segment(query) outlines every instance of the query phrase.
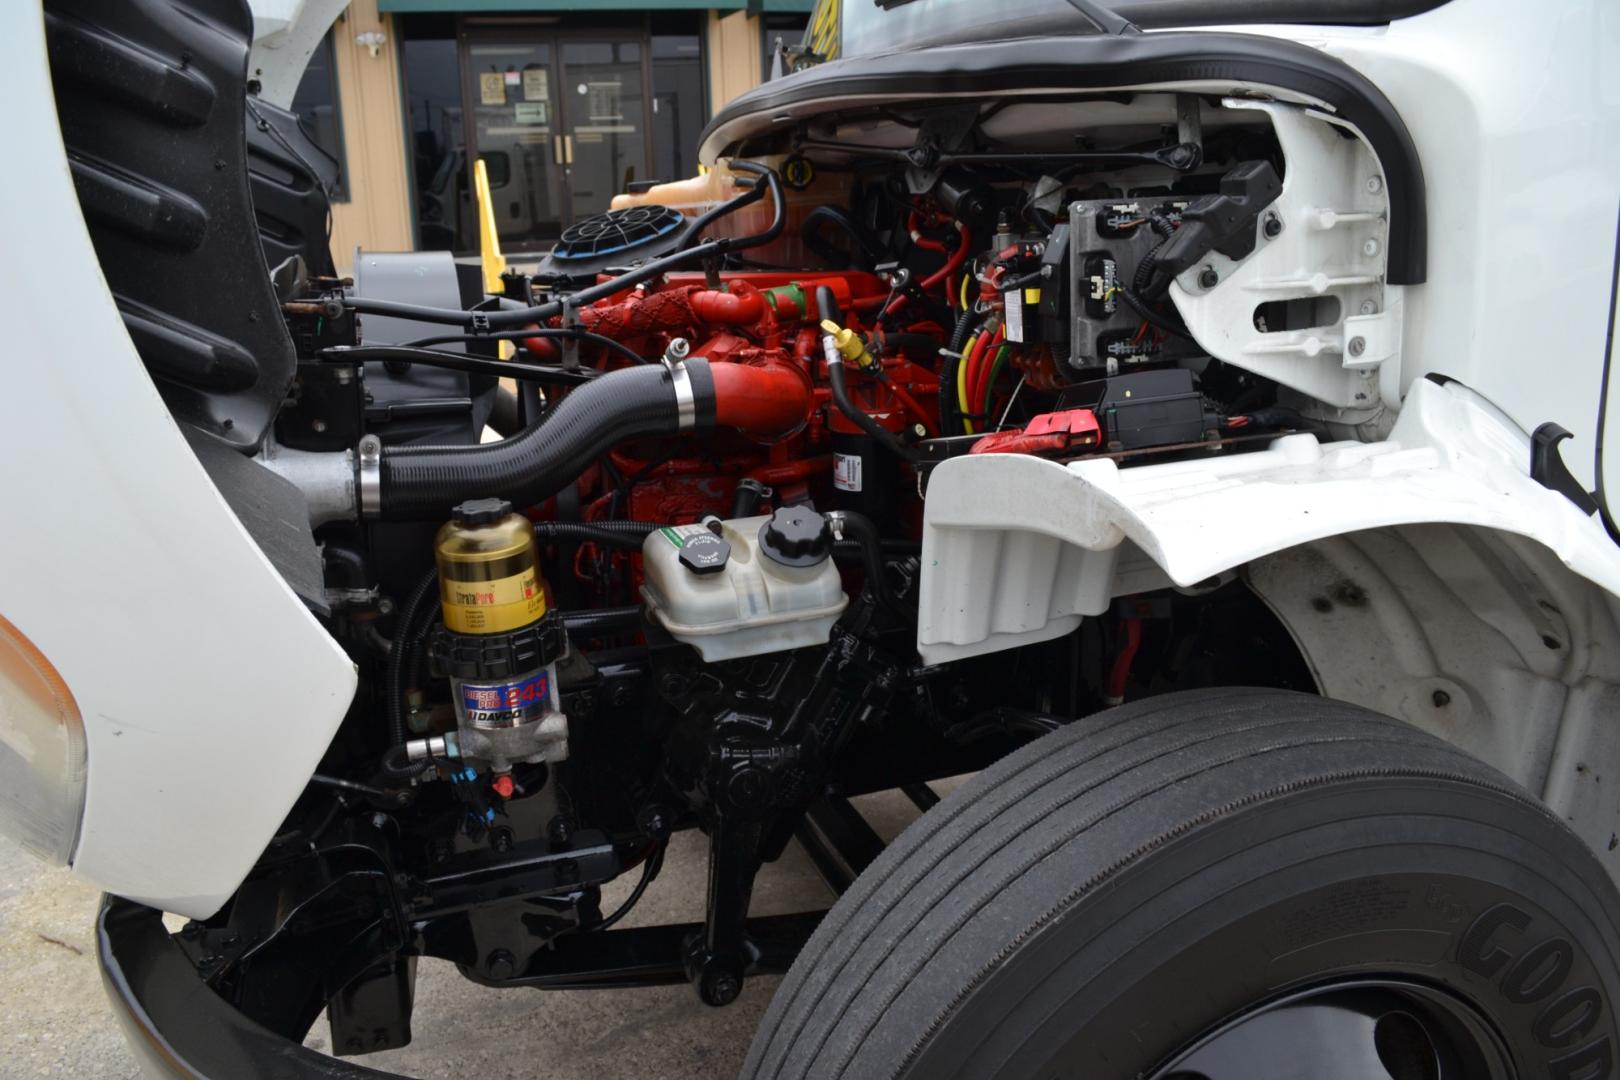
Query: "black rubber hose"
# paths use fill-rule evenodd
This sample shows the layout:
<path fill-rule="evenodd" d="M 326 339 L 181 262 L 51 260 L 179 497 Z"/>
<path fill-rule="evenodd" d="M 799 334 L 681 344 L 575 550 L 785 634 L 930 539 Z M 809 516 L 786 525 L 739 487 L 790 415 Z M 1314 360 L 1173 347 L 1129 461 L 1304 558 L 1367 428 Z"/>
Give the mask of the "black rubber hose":
<path fill-rule="evenodd" d="M 599 376 L 595 369 L 583 368 L 571 370 L 566 368 L 484 358 L 440 350 L 407 346 L 334 346 L 321 350 L 323 359 L 351 362 L 399 360 L 428 366 L 516 380 L 567 385 L 579 385 L 593 381 Z"/>
<path fill-rule="evenodd" d="M 541 338 L 548 339 L 571 338 L 615 352 L 633 363 L 648 364 L 654 361 L 637 353 L 620 342 L 610 337 L 576 328 L 542 327 L 532 327 L 521 330 L 510 330 L 481 334 L 452 334 L 429 337 L 405 343 L 407 347 L 427 347 L 450 343 L 472 343 L 490 341 L 522 341 L 529 338 Z"/>
<path fill-rule="evenodd" d="M 857 225 L 840 210 L 830 206 L 817 206 L 805 217 L 800 230 L 801 239 L 805 246 L 835 269 L 841 269 L 848 265 L 865 270 L 875 264 L 881 253 L 873 248 Z M 850 238 L 852 247 L 848 256 L 827 244 L 820 236 L 820 228 L 823 222 L 831 223 Z"/>
<path fill-rule="evenodd" d="M 707 361 L 696 357 L 683 364 L 694 402 L 689 425 L 683 427 L 675 380 L 663 367 L 643 366 L 609 372 L 572 391 L 550 411 L 542 424 L 500 442 L 471 446 L 428 446 L 400 445 L 384 447 L 381 460 L 380 514 L 387 519 L 443 518 L 454 505 L 470 497 L 503 497 L 522 507 L 541 502 L 574 481 L 590 463 L 614 445 L 633 438 L 713 428 L 715 413 L 714 383 Z"/>
<path fill-rule="evenodd" d="M 695 246 L 700 242 L 702 231 L 715 221 L 728 216 L 743 207 L 763 199 L 767 186 L 756 182 L 748 187 L 744 192 L 702 214 L 691 223 L 685 236 L 676 250 L 683 251 Z"/>
<path fill-rule="evenodd" d="M 385 706 L 390 727 L 390 746 L 401 746 L 407 741 L 407 721 L 405 705 L 405 679 L 407 668 L 407 655 L 418 622 L 422 620 L 422 613 L 430 598 L 436 603 L 438 575 L 436 568 L 427 572 L 410 591 L 404 604 L 398 611 L 393 641 L 385 673 Z"/>
<path fill-rule="evenodd" d="M 408 757 L 406 749 L 403 745 L 390 747 L 381 760 L 381 772 L 387 777 L 397 780 L 409 780 L 426 771 L 433 764 L 430 759 L 411 761 Z"/>
<path fill-rule="evenodd" d="M 786 222 L 786 204 L 780 181 L 774 170 L 753 162 L 732 161 L 731 168 L 762 176 L 775 203 L 772 224 L 762 233 L 739 238 L 719 237 L 653 260 L 606 281 L 568 295 L 567 304 L 576 308 L 619 293 L 639 283 L 653 279 L 707 257 L 758 247 L 775 240 L 782 232 Z M 564 302 L 559 300 L 540 305 L 483 312 L 425 306 L 351 296 L 344 299 L 345 306 L 354 311 L 481 330 L 519 327 L 534 323 L 542 324 L 564 313 Z"/>
<path fill-rule="evenodd" d="M 922 459 L 922 455 L 904 444 L 893 434 L 857 406 L 849 396 L 844 377 L 844 364 L 841 356 L 829 346 L 827 352 L 828 379 L 834 405 L 848 418 L 880 444 L 904 460 L 914 463 Z M 820 319 L 842 325 L 842 316 L 830 286 L 817 286 L 816 295 Z"/>
<path fill-rule="evenodd" d="M 339 543 L 329 542 L 321 546 L 324 569 L 337 579 L 339 587 L 352 588 L 366 588 L 371 582 L 370 566 L 364 555 L 355 549 Z"/>
<path fill-rule="evenodd" d="M 903 443 L 893 434 L 857 406 L 849 396 L 844 377 L 844 364 L 841 358 L 835 359 L 828 357 L 828 376 L 831 393 L 834 403 L 843 414 L 880 444 L 904 460 L 913 463 L 923 460 L 923 455 Z"/>
<path fill-rule="evenodd" d="M 883 607 L 893 613 L 902 614 L 898 601 L 890 588 L 886 575 L 882 541 L 879 531 L 871 519 L 857 512 L 837 510 L 829 513 L 827 518 L 834 522 L 835 530 L 845 538 L 856 542 L 860 546 L 866 580 L 866 588 Z"/>
<path fill-rule="evenodd" d="M 653 523 L 609 520 L 592 522 L 562 522 L 548 521 L 535 523 L 535 532 L 538 541 L 561 540 L 589 541 L 600 545 L 628 550 L 640 550 L 646 537 L 659 526 Z"/>
<path fill-rule="evenodd" d="M 645 617 L 640 606 L 622 607 L 568 612 L 563 615 L 564 627 L 571 636 L 582 638 L 630 633 L 639 629 L 642 625 Z"/>

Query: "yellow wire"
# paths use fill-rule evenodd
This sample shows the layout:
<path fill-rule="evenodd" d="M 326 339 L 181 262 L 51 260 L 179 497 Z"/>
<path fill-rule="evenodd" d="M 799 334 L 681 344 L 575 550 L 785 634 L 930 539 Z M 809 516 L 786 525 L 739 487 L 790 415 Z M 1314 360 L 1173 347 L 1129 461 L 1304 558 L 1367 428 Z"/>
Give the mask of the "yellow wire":
<path fill-rule="evenodd" d="M 962 277 L 960 288 L 960 306 L 965 311 L 968 307 L 968 301 L 967 296 L 969 275 L 964 273 Z"/>
<path fill-rule="evenodd" d="M 964 430 L 966 434 L 974 434 L 973 423 L 966 418 L 970 411 L 967 400 L 968 394 L 966 383 L 967 364 L 966 360 L 972 353 L 979 336 L 975 334 L 963 348 L 957 371 L 957 393 L 960 412 L 963 416 Z"/>

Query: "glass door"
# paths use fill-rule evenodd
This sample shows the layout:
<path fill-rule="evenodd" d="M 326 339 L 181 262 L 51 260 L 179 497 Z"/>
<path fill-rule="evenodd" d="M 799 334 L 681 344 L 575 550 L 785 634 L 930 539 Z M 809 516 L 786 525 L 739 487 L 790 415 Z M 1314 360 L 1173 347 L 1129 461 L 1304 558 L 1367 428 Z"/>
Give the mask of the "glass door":
<path fill-rule="evenodd" d="M 625 190 L 628 181 L 647 178 L 649 136 L 646 120 L 646 46 L 643 38 L 604 40 L 599 37 L 563 37 L 558 40 L 563 106 L 565 171 L 570 222 L 606 211 L 613 196 Z"/>
<path fill-rule="evenodd" d="M 541 246 L 557 239 L 568 215 L 564 136 L 558 117 L 558 90 L 555 43 L 548 39 L 525 39 L 521 33 L 504 31 L 497 37 L 486 31 L 469 31 L 463 42 L 464 100 L 467 104 L 469 144 L 485 163 L 498 235 L 504 248 L 519 249 Z M 476 224 L 471 239 L 476 243 Z"/>
<path fill-rule="evenodd" d="M 464 29 L 462 49 L 467 142 L 473 151 L 466 164 L 469 182 L 474 159 L 486 162 L 498 235 L 506 251 L 546 249 L 571 222 L 603 212 L 630 180 L 648 178 L 650 136 L 647 123 L 648 54 L 645 34 L 619 36 L 610 31 L 560 32 L 521 25 L 476 25 Z M 477 243 L 475 225 L 469 240 Z"/>

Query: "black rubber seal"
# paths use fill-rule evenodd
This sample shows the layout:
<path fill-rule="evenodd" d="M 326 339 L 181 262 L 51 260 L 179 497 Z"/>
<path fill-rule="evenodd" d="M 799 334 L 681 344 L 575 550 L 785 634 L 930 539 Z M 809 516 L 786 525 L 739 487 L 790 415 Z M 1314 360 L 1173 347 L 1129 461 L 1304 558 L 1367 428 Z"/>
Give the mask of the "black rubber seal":
<path fill-rule="evenodd" d="M 1008 94 L 1023 90 L 1108 91 L 1154 83 L 1198 81 L 1268 87 L 1319 100 L 1366 137 L 1385 171 L 1390 209 L 1388 280 L 1393 284 L 1421 284 L 1426 278 L 1426 194 L 1422 167 L 1412 138 L 1394 106 L 1373 83 L 1337 58 L 1292 41 L 1232 33 L 1169 31 L 1143 35 L 1046 37 L 945 46 L 831 62 L 764 84 L 732 101 L 711 120 L 700 139 L 700 159 L 708 162 L 733 151 L 741 141 L 784 129 L 774 118 L 785 108 L 823 100 L 833 110 L 839 99 L 872 98 L 926 99 L 947 94 Z"/>

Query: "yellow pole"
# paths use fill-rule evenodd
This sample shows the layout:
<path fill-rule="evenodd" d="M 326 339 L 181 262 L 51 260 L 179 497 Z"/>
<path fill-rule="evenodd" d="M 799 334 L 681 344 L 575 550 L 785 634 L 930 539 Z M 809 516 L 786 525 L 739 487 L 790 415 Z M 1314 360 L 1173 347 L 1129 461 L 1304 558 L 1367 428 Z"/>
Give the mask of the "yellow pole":
<path fill-rule="evenodd" d="M 501 276 L 508 266 L 499 245 L 485 161 L 481 158 L 475 161 L 474 169 L 475 189 L 479 224 L 481 260 L 485 291 L 489 293 L 500 293 L 502 289 Z"/>

